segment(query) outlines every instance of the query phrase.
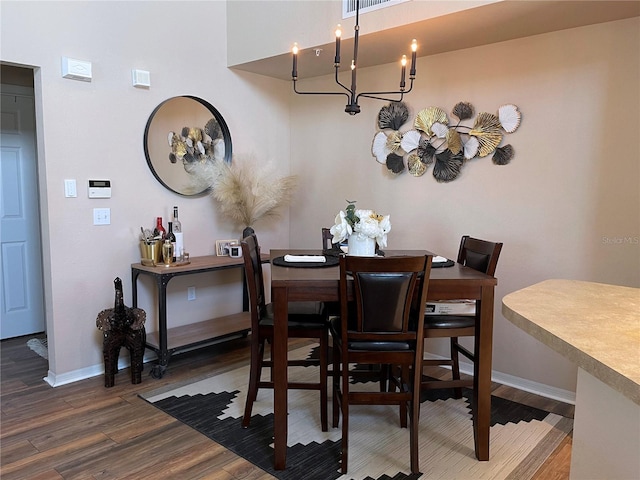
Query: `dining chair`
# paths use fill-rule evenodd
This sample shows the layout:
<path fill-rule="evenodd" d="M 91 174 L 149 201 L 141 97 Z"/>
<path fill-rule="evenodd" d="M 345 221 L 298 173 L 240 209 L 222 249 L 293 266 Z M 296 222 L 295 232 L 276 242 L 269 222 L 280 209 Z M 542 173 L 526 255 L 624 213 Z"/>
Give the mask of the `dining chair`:
<path fill-rule="evenodd" d="M 409 416 L 411 472 L 419 473 L 418 450 L 418 430 L 420 399 L 421 362 L 423 355 L 424 312 L 432 259 L 431 255 L 418 256 L 388 257 L 366 257 L 346 256 L 340 257 L 340 278 L 339 282 L 341 311 L 340 317 L 332 318 L 330 324 L 333 346 L 333 428 L 338 426 L 340 412 L 342 417 L 342 438 L 341 469 L 343 474 L 348 471 L 348 440 L 350 404 L 399 405 L 401 427 L 406 425 L 407 411 Z M 377 391 L 362 389 L 363 383 L 351 384 L 354 365 L 396 365 L 401 368 L 389 372 L 389 380 L 395 387 Z"/>
<path fill-rule="evenodd" d="M 460 380 L 459 355 L 460 353 L 473 362 L 475 358 L 473 353 L 459 343 L 459 337 L 475 336 L 475 325 L 480 313 L 480 302 L 476 301 L 475 315 L 437 315 L 425 314 L 424 331 L 424 338 L 450 338 L 450 359 L 423 359 L 423 366 L 450 366 L 452 373 L 451 380 L 433 380 L 424 378 L 420 386 L 424 389 L 431 389 L 454 388 L 454 398 L 462 398 L 462 387 L 468 387 L 473 385 L 473 379 Z M 498 260 L 503 244 L 479 239 L 466 235 L 462 237 L 458 253 L 457 262 L 486 274 L 494 276 Z"/>
<path fill-rule="evenodd" d="M 327 228 L 323 227 L 322 230 L 322 249 L 323 251 L 328 250 L 332 250 L 334 249 L 334 245 L 332 241 L 333 236 L 330 231 L 330 228 Z"/>
<path fill-rule="evenodd" d="M 245 271 L 245 276 L 248 289 L 251 318 L 251 349 L 250 376 L 242 427 L 247 428 L 250 423 L 252 409 L 259 388 L 273 388 L 272 373 L 269 382 L 261 379 L 263 367 L 273 368 L 273 360 L 265 360 L 265 343 L 272 344 L 274 333 L 274 317 L 272 304 L 265 301 L 264 279 L 260 257 L 260 249 L 256 235 L 252 234 L 241 241 Z M 288 389 L 320 390 L 320 414 L 322 431 L 328 431 L 327 411 L 328 341 L 328 321 L 324 304 L 320 302 L 289 302 L 288 332 L 289 338 L 302 338 L 317 339 L 319 343 L 319 359 L 288 360 L 288 367 L 319 366 L 319 382 L 308 383 L 300 382 L 288 382 Z"/>

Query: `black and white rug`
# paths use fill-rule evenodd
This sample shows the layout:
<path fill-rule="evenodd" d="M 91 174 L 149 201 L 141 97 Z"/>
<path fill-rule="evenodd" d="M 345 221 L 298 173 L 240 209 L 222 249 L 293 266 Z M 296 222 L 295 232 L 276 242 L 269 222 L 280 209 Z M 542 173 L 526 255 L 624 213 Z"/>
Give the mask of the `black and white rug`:
<path fill-rule="evenodd" d="M 449 398 L 448 390 L 430 391 L 421 406 L 420 429 L 420 474 L 411 476 L 409 466 L 409 431 L 399 427 L 398 409 L 394 406 L 350 406 L 349 473 L 343 476 L 340 472 L 340 428 L 320 431 L 319 393 L 315 391 L 289 390 L 289 410 L 287 466 L 286 471 L 274 471 L 273 465 L 273 395 L 271 390 L 259 390 L 249 429 L 241 429 L 249 369 L 249 365 L 223 374 L 195 380 L 188 384 L 170 386 L 143 396 L 147 401 L 281 480 L 348 480 L 455 479 L 468 480 L 529 479 L 573 427 L 571 419 L 496 397 L 492 397 L 492 419 L 489 462 L 480 462 L 475 459 L 471 414 L 469 401 L 470 391 L 460 400 Z M 290 377 L 302 381 L 317 378 L 317 368 L 291 368 Z M 313 353 L 311 345 L 289 353 L 291 358 L 305 358 Z"/>

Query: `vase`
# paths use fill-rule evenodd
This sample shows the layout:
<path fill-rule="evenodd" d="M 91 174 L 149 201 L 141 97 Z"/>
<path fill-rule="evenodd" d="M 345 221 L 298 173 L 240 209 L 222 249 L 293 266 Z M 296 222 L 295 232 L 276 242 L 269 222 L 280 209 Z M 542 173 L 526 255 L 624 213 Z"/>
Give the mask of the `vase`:
<path fill-rule="evenodd" d="M 348 256 L 375 256 L 375 250 L 376 240 L 373 238 L 365 237 L 358 234 L 351 234 L 348 239 Z"/>

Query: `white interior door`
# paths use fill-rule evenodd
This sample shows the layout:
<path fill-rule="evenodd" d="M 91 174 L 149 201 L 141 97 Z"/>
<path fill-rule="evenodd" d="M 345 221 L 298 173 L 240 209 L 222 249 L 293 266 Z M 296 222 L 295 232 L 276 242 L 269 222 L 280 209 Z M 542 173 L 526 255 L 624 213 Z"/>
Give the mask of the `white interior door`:
<path fill-rule="evenodd" d="M 35 116 L 33 90 L 29 88 L 2 85 L 1 101 L 0 144 L 1 155 L 0 170 L 0 258 L 2 274 L 0 278 L 0 338 L 4 339 L 45 331 L 41 242 L 38 197 Z"/>

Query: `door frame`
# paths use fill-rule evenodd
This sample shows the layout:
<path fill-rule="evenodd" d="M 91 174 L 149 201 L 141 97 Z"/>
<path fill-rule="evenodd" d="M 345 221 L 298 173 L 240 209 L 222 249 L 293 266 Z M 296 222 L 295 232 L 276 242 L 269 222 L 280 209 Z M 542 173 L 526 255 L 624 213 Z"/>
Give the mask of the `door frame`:
<path fill-rule="evenodd" d="M 33 96 L 34 101 L 35 127 L 36 173 L 36 185 L 38 200 L 38 218 L 40 229 L 40 243 L 41 247 L 40 254 L 42 266 L 43 302 L 43 311 L 48 343 L 48 350 L 49 372 L 54 371 L 52 366 L 55 362 L 55 347 L 53 323 L 53 311 L 51 271 L 50 231 L 48 217 L 48 203 L 46 167 L 44 143 L 44 132 L 41 71 L 39 67 L 16 64 L 10 64 L 14 67 L 26 69 L 31 71 L 33 76 L 33 87 L 19 85 L 1 84 L 2 93 Z"/>

